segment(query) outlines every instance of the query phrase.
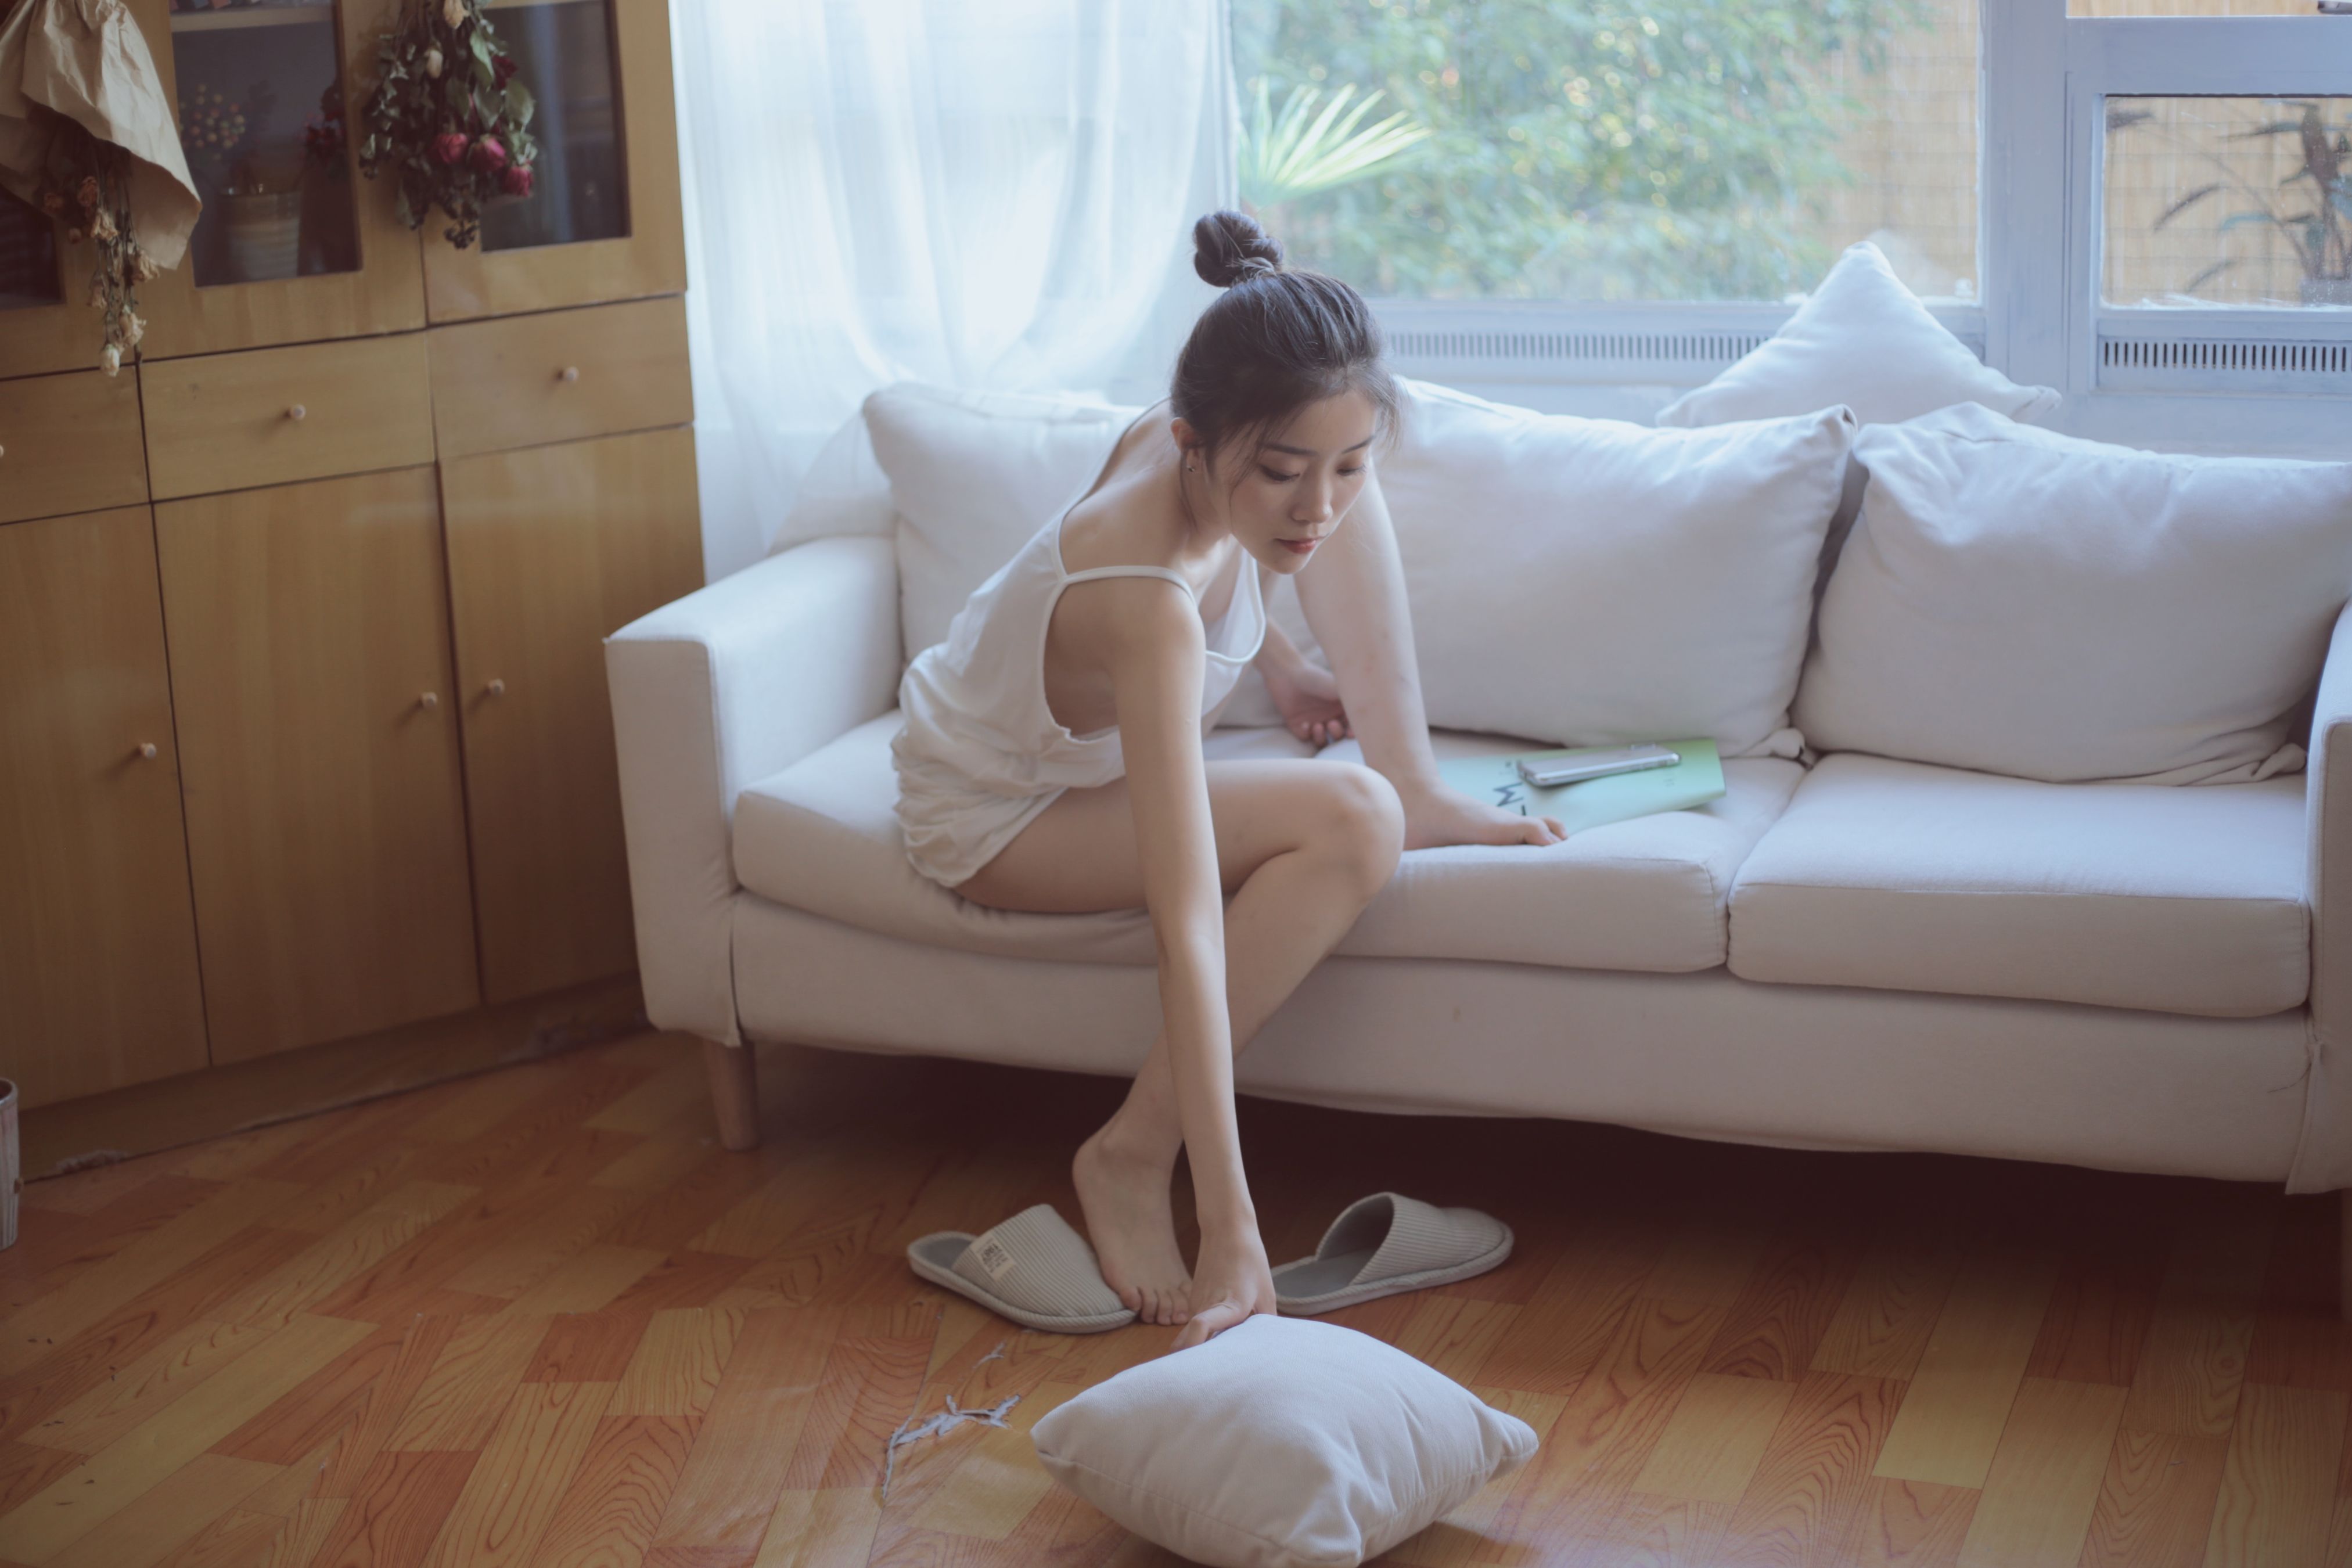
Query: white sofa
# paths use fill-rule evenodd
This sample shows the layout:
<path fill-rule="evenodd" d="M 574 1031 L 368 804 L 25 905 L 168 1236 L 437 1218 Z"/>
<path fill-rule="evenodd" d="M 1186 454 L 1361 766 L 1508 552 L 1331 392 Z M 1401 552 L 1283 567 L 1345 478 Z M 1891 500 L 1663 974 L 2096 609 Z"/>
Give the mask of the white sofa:
<path fill-rule="evenodd" d="M 1727 795 L 1710 806 L 1591 829 L 1551 849 L 1453 847 L 1407 853 L 1391 885 L 1236 1063 L 1242 1091 L 1379 1111 L 1562 1116 L 1713 1139 L 1820 1148 L 1937 1151 L 2281 1184 L 2294 1193 L 2352 1188 L 2352 920 L 2335 917 L 2352 899 L 2352 613 L 2338 621 L 2317 695 L 2307 773 L 2233 784 L 2052 784 L 1849 752 L 1801 763 L 1766 754 L 1726 761 Z M 731 1146 L 754 1142 L 746 1043 L 771 1040 L 1129 1075 L 1159 1024 L 1151 936 L 1143 913 L 1034 917 L 974 907 L 919 878 L 904 860 L 893 819 L 889 742 L 903 658 L 898 559 L 889 538 L 845 535 L 800 544 L 624 627 L 607 645 L 645 1002 L 655 1023 L 704 1038 L 723 1131 Z M 1280 729 L 1219 729 L 1212 755 L 1312 755 Z M 1507 746 L 1494 737 L 1437 732 L 1440 754 Z"/>

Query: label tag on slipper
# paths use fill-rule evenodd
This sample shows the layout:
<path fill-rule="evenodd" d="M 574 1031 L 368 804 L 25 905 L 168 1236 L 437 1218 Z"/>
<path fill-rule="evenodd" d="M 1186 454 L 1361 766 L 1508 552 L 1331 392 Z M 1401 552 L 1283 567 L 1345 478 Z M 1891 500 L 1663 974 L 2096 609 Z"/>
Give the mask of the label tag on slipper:
<path fill-rule="evenodd" d="M 992 1280 L 1000 1280 L 1016 1267 L 1016 1260 L 996 1237 L 991 1236 L 984 1238 L 976 1248 L 976 1259 Z"/>

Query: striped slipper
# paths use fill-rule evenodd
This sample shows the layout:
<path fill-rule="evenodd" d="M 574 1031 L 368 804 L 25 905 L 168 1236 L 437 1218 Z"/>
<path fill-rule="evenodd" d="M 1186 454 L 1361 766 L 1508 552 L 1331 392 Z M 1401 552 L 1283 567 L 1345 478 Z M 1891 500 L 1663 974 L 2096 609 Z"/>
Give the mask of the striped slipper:
<path fill-rule="evenodd" d="M 1088 1242 L 1049 1205 L 1041 1202 L 975 1237 L 962 1232 L 936 1232 L 908 1244 L 908 1258 L 916 1273 L 1030 1329 L 1067 1333 L 1097 1332 L 1127 1326 L 1137 1318 L 1102 1279 L 1096 1253 Z"/>
<path fill-rule="evenodd" d="M 1271 1270 L 1279 1311 L 1292 1315 L 1314 1315 L 1396 1293 L 1442 1285 L 1486 1272 L 1508 1259 L 1514 1235 L 1506 1223 L 1467 1206 L 1441 1208 L 1395 1193 L 1382 1192 L 1351 1203 L 1329 1226 L 1314 1254 Z"/>

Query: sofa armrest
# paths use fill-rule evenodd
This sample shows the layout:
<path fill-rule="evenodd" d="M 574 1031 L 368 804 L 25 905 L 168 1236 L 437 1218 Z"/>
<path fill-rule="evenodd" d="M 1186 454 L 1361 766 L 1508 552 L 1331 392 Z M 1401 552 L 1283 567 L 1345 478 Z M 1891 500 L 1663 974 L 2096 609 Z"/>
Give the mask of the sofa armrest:
<path fill-rule="evenodd" d="M 780 770 L 893 706 L 900 666 L 897 574 L 890 541 L 873 538 L 827 538 L 793 548 L 656 610 L 614 633 L 605 644 L 640 973 L 648 1016 L 656 1025 L 739 1045 L 730 957 L 732 901 L 738 887 L 731 863 L 731 808 L 744 785 Z"/>
<path fill-rule="evenodd" d="M 2306 784 L 2308 862 L 2307 891 L 2312 921 L 2311 1011 L 2314 1040 L 2303 1133 L 2287 1188 L 2294 1193 L 2352 1188 L 2352 605 L 2336 622 L 2316 697 L 2310 739 Z"/>

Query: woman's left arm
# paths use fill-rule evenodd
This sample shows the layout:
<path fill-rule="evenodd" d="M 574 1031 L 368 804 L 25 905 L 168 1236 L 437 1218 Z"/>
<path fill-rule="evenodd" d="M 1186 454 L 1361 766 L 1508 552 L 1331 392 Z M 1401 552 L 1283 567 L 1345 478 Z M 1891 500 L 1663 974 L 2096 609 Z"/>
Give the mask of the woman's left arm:
<path fill-rule="evenodd" d="M 1518 816 L 1479 802 L 1444 784 L 1432 749 L 1421 690 L 1401 559 L 1391 520 L 1375 472 L 1367 479 L 1341 526 L 1297 574 L 1298 595 L 1308 623 L 1330 664 L 1350 724 L 1360 742 L 1366 762 L 1396 787 L 1406 816 L 1406 849 L 1457 843 L 1556 843 L 1565 837 L 1564 826 L 1554 818 Z"/>

